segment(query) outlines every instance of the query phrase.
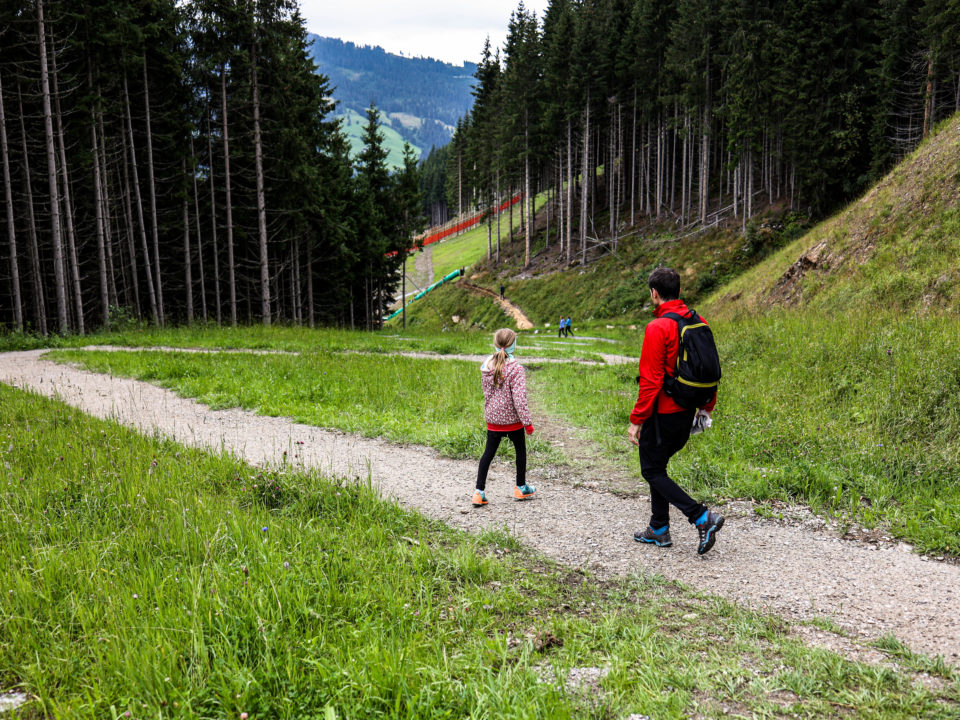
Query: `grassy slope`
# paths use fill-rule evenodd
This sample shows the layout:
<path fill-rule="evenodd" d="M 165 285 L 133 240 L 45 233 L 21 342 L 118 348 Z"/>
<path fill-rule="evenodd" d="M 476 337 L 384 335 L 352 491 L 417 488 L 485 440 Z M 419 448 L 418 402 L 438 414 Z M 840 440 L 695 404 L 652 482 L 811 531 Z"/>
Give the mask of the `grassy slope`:
<path fill-rule="evenodd" d="M 716 229 L 678 240 L 664 233 L 641 238 L 633 237 L 622 240 L 615 254 L 608 254 L 582 267 L 576 261 L 572 268 L 563 270 L 555 235 L 549 248 L 542 232 L 533 243 L 531 268 L 522 271 L 523 244 L 520 239 L 502 242 L 502 267 L 486 261 L 486 237 L 484 229 L 472 256 L 476 264 L 469 273 L 470 281 L 498 291 L 501 283 L 506 286 L 506 296 L 523 310 L 538 327 L 555 326 L 560 315 L 571 315 L 577 324 L 635 323 L 648 318 L 645 277 L 658 264 L 669 264 L 683 269 L 686 296 L 693 304 L 704 298 L 710 290 L 758 262 L 786 240 L 799 234 L 803 230 L 790 216 L 773 216 L 758 220 L 754 243 L 746 242 L 737 229 Z M 431 302 L 414 305 L 408 311 L 408 321 L 415 327 L 437 330 L 454 315 L 488 329 L 505 323 L 502 312 L 492 303 L 455 286 L 445 286 L 431 294 Z M 465 245 L 457 267 L 467 264 L 470 256 Z"/>
<path fill-rule="evenodd" d="M 388 151 L 387 164 L 392 169 L 403 168 L 403 156 L 404 138 L 391 125 L 391 118 L 381 114 L 380 119 L 381 124 L 380 131 L 384 137 L 384 148 Z M 363 148 L 363 130 L 366 125 L 366 118 L 360 115 L 351 109 L 347 109 L 342 116 L 343 120 L 342 124 L 351 146 L 351 156 L 356 157 Z M 416 156 L 420 157 L 421 149 L 412 145 Z"/>
<path fill-rule="evenodd" d="M 878 307 L 904 312 L 956 312 L 960 307 L 960 115 L 942 123 L 937 132 L 863 197 L 716 293 L 705 308 L 714 316 L 735 316 L 745 313 L 758 313 L 774 305 L 797 306 L 810 310 L 834 313 L 869 312 Z"/>
<path fill-rule="evenodd" d="M 891 638 L 881 646 L 898 658 L 898 670 L 860 665 L 798 643 L 781 622 L 644 577 L 600 585 L 529 558 L 502 532 L 469 537 L 378 499 L 367 487 L 289 472 L 260 472 L 226 456 L 210 455 L 91 418 L 57 403 L 0 385 L 1 498 L 6 520 L 0 527 L 0 687 L 25 691 L 33 700 L 12 717 L 104 718 L 108 717 L 255 718 L 606 718 L 638 713 L 660 718 L 722 717 L 730 710 L 766 717 L 788 712 L 812 718 L 834 717 L 837 707 L 855 709 L 863 718 L 955 717 L 960 690 L 952 669 L 909 652 Z M 596 690 L 563 690 L 563 677 L 575 667 L 608 667 Z M 945 678 L 943 690 L 928 690 L 911 672 L 927 671 Z"/>

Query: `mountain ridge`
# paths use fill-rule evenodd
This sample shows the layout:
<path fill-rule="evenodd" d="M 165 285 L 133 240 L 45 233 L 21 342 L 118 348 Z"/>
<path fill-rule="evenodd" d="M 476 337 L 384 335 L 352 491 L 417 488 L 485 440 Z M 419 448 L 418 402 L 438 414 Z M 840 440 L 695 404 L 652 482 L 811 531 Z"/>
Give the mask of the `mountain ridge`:
<path fill-rule="evenodd" d="M 409 57 L 390 53 L 379 46 L 361 45 L 348 41 L 311 34 L 310 51 L 319 71 L 328 77 L 338 104 L 337 115 L 348 116 L 352 112 L 362 116 L 372 101 L 380 111 L 385 125 L 390 127 L 404 140 L 410 143 L 418 154 L 425 153 L 432 147 L 445 145 L 450 139 L 458 121 L 472 107 L 475 63 L 466 62 L 460 66 L 427 57 Z M 397 165 L 398 154 L 395 150 L 391 155 L 391 164 Z"/>

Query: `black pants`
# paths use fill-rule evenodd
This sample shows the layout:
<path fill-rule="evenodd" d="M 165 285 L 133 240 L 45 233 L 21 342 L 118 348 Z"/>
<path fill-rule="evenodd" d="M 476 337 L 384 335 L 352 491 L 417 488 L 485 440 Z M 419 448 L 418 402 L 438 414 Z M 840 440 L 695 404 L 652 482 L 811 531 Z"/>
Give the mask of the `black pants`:
<path fill-rule="evenodd" d="M 497 452 L 503 437 L 508 437 L 514 445 L 516 456 L 516 483 L 518 487 L 525 484 L 526 458 L 525 432 L 523 428 L 508 432 L 502 432 L 487 430 L 486 446 L 479 465 L 476 488 L 480 490 L 485 490 L 485 484 L 490 465 Z"/>
<path fill-rule="evenodd" d="M 650 486 L 651 502 L 651 513 L 650 526 L 656 530 L 669 524 L 669 505 L 675 505 L 692 524 L 707 508 L 694 500 L 667 474 L 667 466 L 671 457 L 684 447 L 689 439 L 694 410 L 687 410 L 679 413 L 659 414 L 643 423 L 639 436 L 639 453 L 642 475 Z M 659 423 L 660 443 L 657 442 L 656 424 Z"/>
<path fill-rule="evenodd" d="M 558 337 L 563 337 L 565 333 L 564 328 L 561 326 L 559 329 L 558 333 Z"/>

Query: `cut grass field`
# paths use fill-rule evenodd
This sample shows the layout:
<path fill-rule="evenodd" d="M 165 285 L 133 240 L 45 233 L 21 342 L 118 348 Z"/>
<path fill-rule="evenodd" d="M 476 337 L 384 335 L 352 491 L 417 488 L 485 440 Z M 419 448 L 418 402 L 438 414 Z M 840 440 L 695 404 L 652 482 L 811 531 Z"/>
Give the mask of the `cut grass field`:
<path fill-rule="evenodd" d="M 11 717 L 106 718 L 328 718 L 611 718 L 635 713 L 659 718 L 798 715 L 826 719 L 840 712 L 866 718 L 959 717 L 960 683 L 954 670 L 907 651 L 893 640 L 880 645 L 898 664 L 868 667 L 794 640 L 781 622 L 647 577 L 600 584 L 532 557 L 501 531 L 470 537 L 380 500 L 368 486 L 282 471 L 262 472 L 228 457 L 202 453 L 83 415 L 58 403 L 0 386 L 1 495 L 6 517 L 0 528 L 0 689 L 20 689 L 33 699 Z M 594 679 L 579 687 L 565 682 L 574 669 Z"/>

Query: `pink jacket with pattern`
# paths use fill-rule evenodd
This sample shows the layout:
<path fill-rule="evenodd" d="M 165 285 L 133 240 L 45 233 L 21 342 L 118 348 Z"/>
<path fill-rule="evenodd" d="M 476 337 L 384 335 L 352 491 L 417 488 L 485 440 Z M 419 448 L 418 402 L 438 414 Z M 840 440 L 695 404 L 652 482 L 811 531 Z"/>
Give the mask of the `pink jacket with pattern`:
<path fill-rule="evenodd" d="M 486 360 L 481 367 L 481 383 L 484 395 L 484 416 L 489 430 L 506 432 L 520 429 L 533 423 L 528 406 L 525 379 L 525 369 L 515 360 L 509 358 L 503 367 L 503 379 L 500 386 L 495 386 L 492 357 Z"/>

